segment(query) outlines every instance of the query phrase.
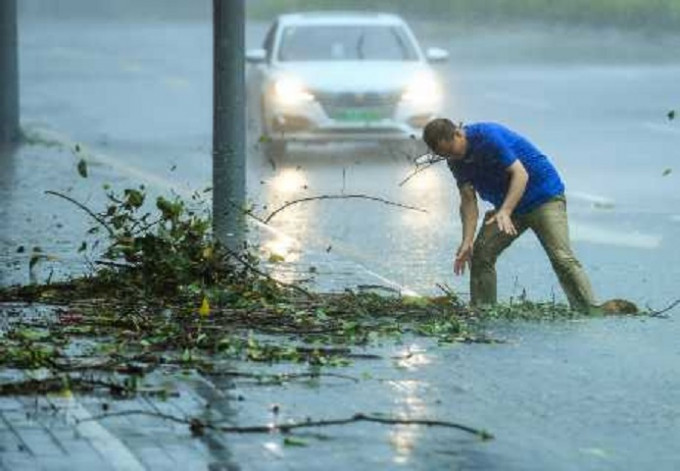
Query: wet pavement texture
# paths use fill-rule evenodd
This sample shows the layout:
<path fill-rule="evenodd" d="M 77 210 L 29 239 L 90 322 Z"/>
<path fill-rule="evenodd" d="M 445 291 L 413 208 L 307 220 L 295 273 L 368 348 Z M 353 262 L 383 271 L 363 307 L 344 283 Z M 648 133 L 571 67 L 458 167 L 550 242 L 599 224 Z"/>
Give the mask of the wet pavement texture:
<path fill-rule="evenodd" d="M 0 399 L 0 467 L 4 469 L 163 469 L 180 464 L 193 469 L 401 469 L 560 470 L 677 469 L 680 465 L 679 331 L 676 308 L 667 319 L 613 318 L 563 322 L 496 324 L 488 328 L 506 344 L 441 346 L 417 338 L 371 347 L 381 359 L 361 360 L 337 371 L 358 381 L 329 378 L 272 385 L 159 370 L 150 380 L 168 385 L 176 392 L 163 401 L 153 396 L 117 401 L 95 395 L 64 397 L 16 397 Z M 450 32 L 418 25 L 424 43 L 450 48 L 453 60 L 440 68 L 449 93 L 446 112 L 456 119 L 501 121 L 530 136 L 557 164 L 567 183 L 571 229 L 576 250 L 601 298 L 623 297 L 659 309 L 679 297 L 680 253 L 674 247 L 680 231 L 677 160 L 680 125 L 666 120 L 665 112 L 677 103 L 680 63 L 670 52 L 679 39 L 608 32 L 533 29 L 527 32 Z M 91 222 L 81 210 L 43 191 L 58 190 L 95 208 L 104 203 L 102 185 L 146 185 L 150 192 L 187 194 L 210 185 L 211 38 L 209 25 L 201 23 L 136 24 L 24 21 L 20 25 L 22 127 L 34 143 L 3 153 L 0 180 L 0 285 L 55 279 L 86 272 L 97 253 L 76 253 Z M 340 290 L 360 284 L 398 285 L 423 293 L 437 292 L 434 284 L 444 282 L 465 294 L 467 279 L 452 279 L 450 261 L 460 234 L 454 185 L 446 169 L 436 167 L 403 186 L 397 184 L 413 169 L 400 153 L 377 145 L 294 148 L 282 162 L 264 162 L 251 132 L 249 148 L 249 198 L 262 215 L 291 199 L 322 194 L 363 193 L 429 209 L 426 215 L 364 201 L 319 202 L 291 207 L 273 220 L 270 229 L 254 225 L 250 235 L 265 253 L 282 253 L 287 262 L 270 267 L 283 280 L 314 277 L 317 290 Z M 212 432 L 193 438 L 188 426 L 146 416 L 121 416 L 77 424 L 74 419 L 100 414 L 106 402 L 110 411 L 159 410 L 178 417 L 209 417 L 237 425 L 265 424 L 275 420 L 348 417 L 357 412 L 387 413 L 393 416 L 450 420 L 489 430 L 497 438 L 484 442 L 456 431 L 409 426 L 355 424 L 295 434 L 308 446 L 290 446 L 281 435 L 226 435 Z M 525 236 L 503 255 L 498 265 L 500 294 L 506 298 L 526 292 L 531 299 L 564 299 L 547 260 L 533 236 Z M 261 42 L 266 24 L 251 23 L 246 33 L 249 46 Z M 52 257 L 29 271 L 28 261 L 35 246 Z M 76 163 L 85 154 L 90 175 L 85 181 L 76 173 Z M 263 372 L 306 371 L 298 365 L 274 365 Z M 271 405 L 278 404 L 281 412 L 275 417 Z M 233 366 L 252 371 L 250 363 Z M 83 154 L 72 153 L 77 142 Z"/>

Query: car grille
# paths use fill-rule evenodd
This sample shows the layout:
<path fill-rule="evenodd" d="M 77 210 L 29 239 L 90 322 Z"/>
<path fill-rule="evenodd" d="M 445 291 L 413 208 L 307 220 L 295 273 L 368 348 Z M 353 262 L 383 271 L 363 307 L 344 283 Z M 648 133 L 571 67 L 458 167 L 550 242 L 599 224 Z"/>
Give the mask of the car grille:
<path fill-rule="evenodd" d="M 358 120 L 367 121 L 374 120 L 389 119 L 394 116 L 395 109 L 401 97 L 401 93 L 397 92 L 318 92 L 314 94 L 324 111 L 331 119 L 348 120 Z"/>

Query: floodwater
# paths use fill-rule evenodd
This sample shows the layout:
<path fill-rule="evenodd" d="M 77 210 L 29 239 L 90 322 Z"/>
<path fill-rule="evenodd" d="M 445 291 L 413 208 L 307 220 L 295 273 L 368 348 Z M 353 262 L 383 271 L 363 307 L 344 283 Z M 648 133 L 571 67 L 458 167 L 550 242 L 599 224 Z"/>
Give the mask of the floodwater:
<path fill-rule="evenodd" d="M 667 319 L 613 318 L 564 322 L 491 326 L 494 334 L 507 340 L 506 344 L 441 347 L 419 340 L 381 347 L 387 358 L 415 351 L 408 361 L 361 362 L 345 371 L 368 378 L 358 384 L 318 388 L 288 387 L 250 392 L 251 401 L 234 408 L 236 420 L 250 423 L 262 418 L 257 406 L 275 400 L 294 417 L 380 411 L 399 415 L 453 420 L 490 430 L 497 438 L 486 443 L 452 432 L 402 427 L 392 429 L 366 424 L 326 432 L 334 438 L 315 441 L 310 448 L 283 448 L 260 437 L 238 437 L 229 441 L 232 460 L 247 469 L 373 468 L 515 470 L 677 469 L 680 465 L 680 349 L 677 307 Z M 678 38 L 618 33 L 530 28 L 526 31 L 452 31 L 419 24 L 416 29 L 424 44 L 450 48 L 452 60 L 439 68 L 448 91 L 446 111 L 455 121 L 500 121 L 527 135 L 555 161 L 567 184 L 573 244 L 601 300 L 620 296 L 659 310 L 680 296 L 680 252 L 675 249 L 680 230 L 679 150 L 680 122 L 668 121 L 666 111 L 680 104 Z M 27 133 L 43 143 L 2 155 L 0 252 L 3 284 L 29 281 L 28 258 L 34 245 L 61 259 L 37 268 L 42 281 L 52 268 L 59 275 L 88 269 L 75 251 L 91 221 L 69 203 L 42 194 L 48 189 L 64 192 L 94 207 L 103 203 L 101 185 L 106 182 L 118 185 L 145 183 L 152 192 L 190 192 L 210 185 L 211 39 L 208 24 L 43 22 L 24 22 L 20 27 L 22 125 Z M 434 168 L 402 186 L 398 184 L 412 169 L 403 157 L 381 146 L 299 147 L 274 167 L 262 159 L 252 136 L 249 151 L 249 198 L 263 215 L 289 199 L 326 194 L 363 193 L 428 209 L 426 215 L 364 201 L 319 202 L 295 206 L 275 218 L 271 224 L 298 241 L 302 247 L 350 259 L 389 280 L 421 293 L 436 292 L 435 283 L 445 283 L 465 295 L 466 278 L 453 279 L 450 264 L 460 233 L 455 187 L 445 168 Z M 498 264 L 500 293 L 505 299 L 525 293 L 535 300 L 564 299 L 544 255 L 532 235 L 526 235 L 505 253 Z M 82 143 L 91 166 L 88 181 L 77 176 L 72 145 Z M 265 24 L 248 25 L 248 46 L 261 42 Z M 305 265 L 305 254 L 283 251 L 289 262 Z"/>

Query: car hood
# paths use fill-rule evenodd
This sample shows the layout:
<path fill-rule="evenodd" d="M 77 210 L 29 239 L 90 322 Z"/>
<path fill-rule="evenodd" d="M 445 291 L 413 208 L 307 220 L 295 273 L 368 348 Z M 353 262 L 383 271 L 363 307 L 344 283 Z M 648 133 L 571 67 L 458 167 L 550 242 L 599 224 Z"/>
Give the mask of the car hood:
<path fill-rule="evenodd" d="M 429 65 L 419 62 L 377 62 L 365 61 L 335 62 L 310 62 L 279 65 L 274 73 L 274 77 L 294 77 L 302 81 L 306 89 L 330 92 L 339 91 L 375 91 L 400 90 L 406 87 L 419 75 L 433 73 Z"/>

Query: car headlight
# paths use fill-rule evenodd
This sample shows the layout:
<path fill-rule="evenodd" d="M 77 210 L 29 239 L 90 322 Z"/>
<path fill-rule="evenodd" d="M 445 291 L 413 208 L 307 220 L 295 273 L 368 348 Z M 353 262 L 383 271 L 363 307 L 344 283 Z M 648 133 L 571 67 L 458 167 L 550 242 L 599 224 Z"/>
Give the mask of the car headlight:
<path fill-rule="evenodd" d="M 423 73 L 416 75 L 406 89 L 402 97 L 404 101 L 412 102 L 417 104 L 426 105 L 431 105 L 438 104 L 441 99 L 441 86 L 435 77 L 432 74 Z"/>
<path fill-rule="evenodd" d="M 280 104 L 293 105 L 311 101 L 314 99 L 313 95 L 307 91 L 301 80 L 293 77 L 284 77 L 277 80 L 274 85 L 274 94 L 275 98 Z"/>

